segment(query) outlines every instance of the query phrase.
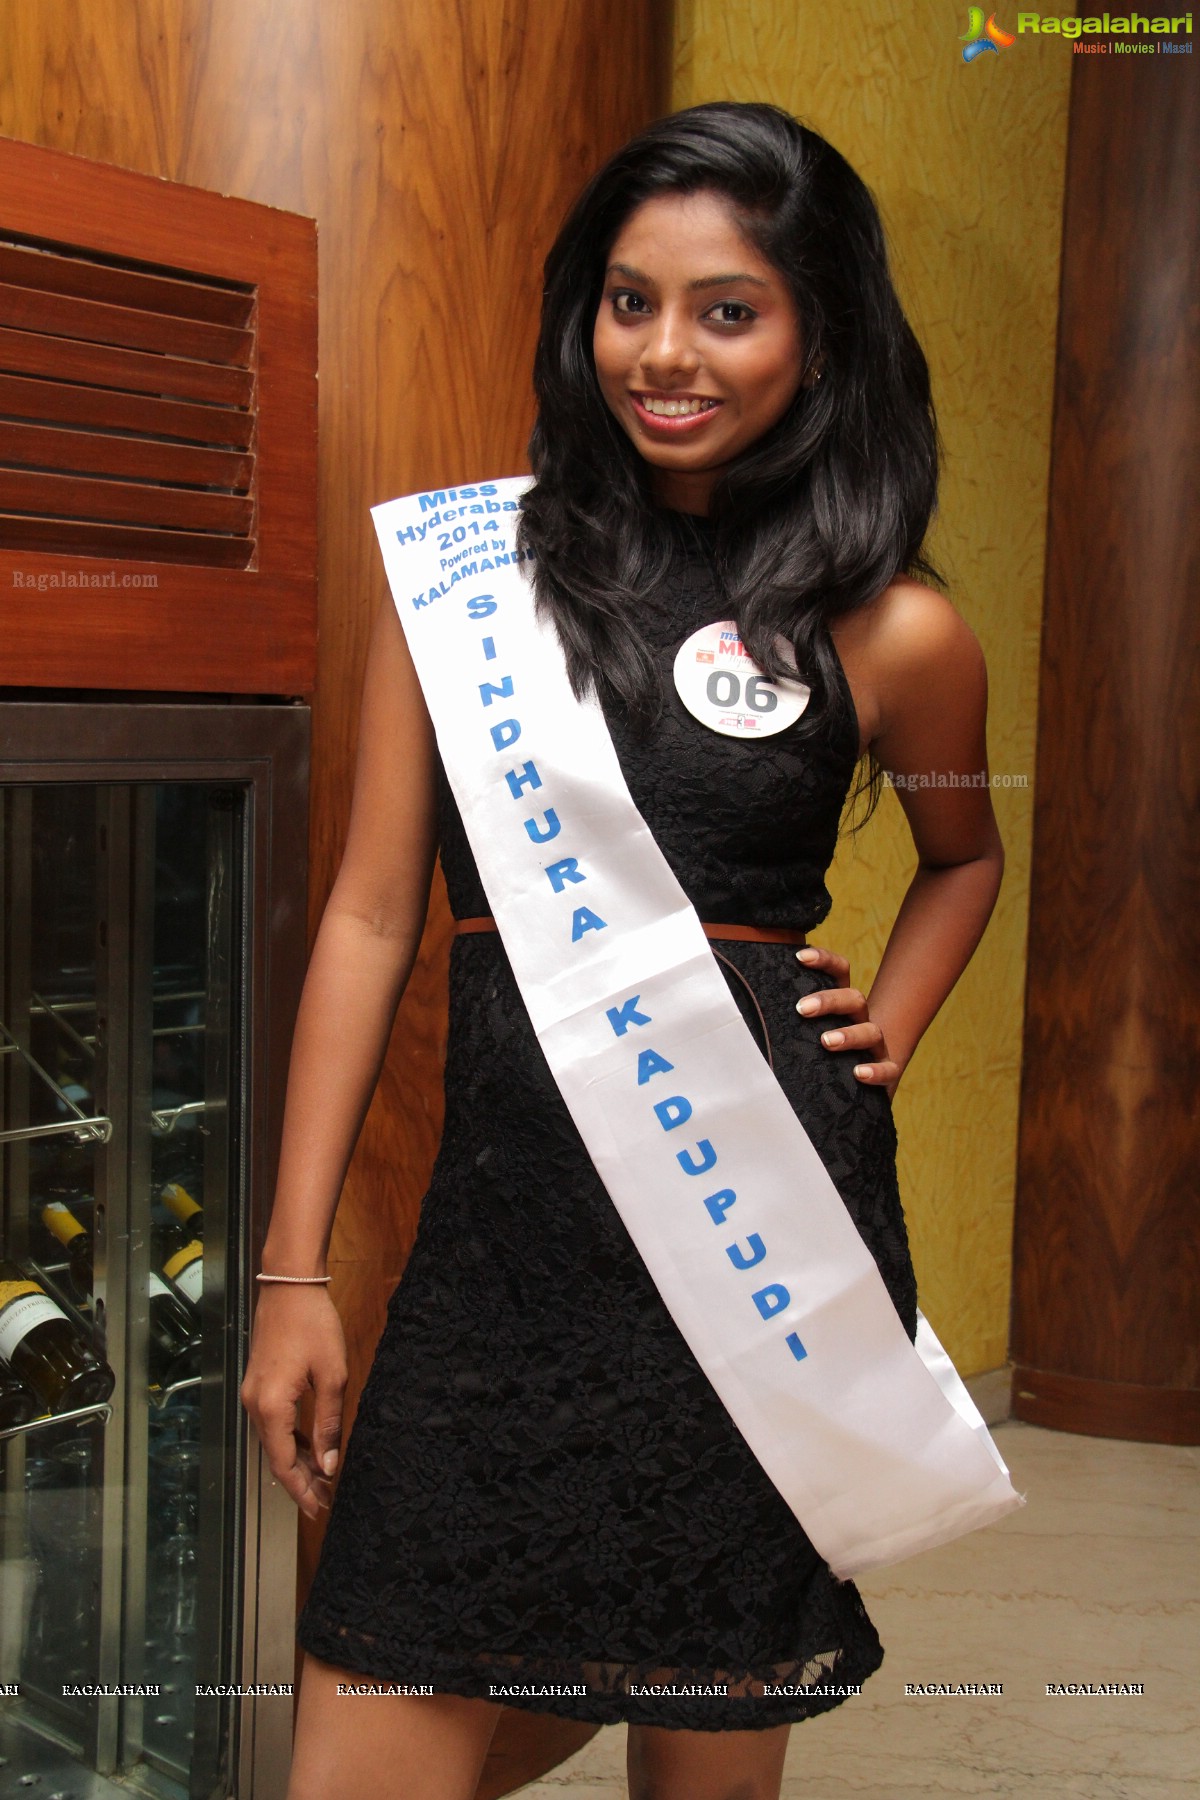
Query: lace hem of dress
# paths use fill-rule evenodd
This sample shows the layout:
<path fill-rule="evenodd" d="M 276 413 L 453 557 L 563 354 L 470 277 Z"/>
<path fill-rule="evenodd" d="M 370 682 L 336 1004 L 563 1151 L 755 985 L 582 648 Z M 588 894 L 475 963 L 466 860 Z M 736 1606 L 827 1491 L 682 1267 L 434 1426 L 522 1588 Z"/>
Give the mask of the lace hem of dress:
<path fill-rule="evenodd" d="M 301 1618 L 299 1637 L 302 1647 L 320 1660 L 364 1676 L 372 1687 L 441 1692 L 487 1700 L 520 1710 L 600 1724 L 639 1723 L 664 1728 L 708 1731 L 763 1730 L 822 1714 L 854 1697 L 885 1659 L 881 1644 L 861 1645 L 857 1659 L 835 1649 L 804 1660 L 769 1663 L 741 1672 L 696 1666 L 664 1666 L 661 1660 L 603 1662 L 516 1655 L 449 1656 L 442 1652 L 409 1651 L 403 1657 L 382 1649 L 371 1634 Z"/>

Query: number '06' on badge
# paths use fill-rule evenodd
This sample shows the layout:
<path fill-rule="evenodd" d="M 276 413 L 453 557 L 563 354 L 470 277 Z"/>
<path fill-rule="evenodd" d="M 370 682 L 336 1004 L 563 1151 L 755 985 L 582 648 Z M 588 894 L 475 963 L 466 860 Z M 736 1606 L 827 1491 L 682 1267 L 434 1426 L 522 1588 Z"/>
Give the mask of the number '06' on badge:
<path fill-rule="evenodd" d="M 800 681 L 768 679 L 743 646 L 735 622 L 719 621 L 702 627 L 681 644 L 674 661 L 674 681 L 683 705 L 702 724 L 723 735 L 735 737 L 759 737 L 777 734 L 795 723 L 808 703 L 810 689 Z M 790 656 L 792 648 L 781 638 L 778 646 L 783 655 Z"/>

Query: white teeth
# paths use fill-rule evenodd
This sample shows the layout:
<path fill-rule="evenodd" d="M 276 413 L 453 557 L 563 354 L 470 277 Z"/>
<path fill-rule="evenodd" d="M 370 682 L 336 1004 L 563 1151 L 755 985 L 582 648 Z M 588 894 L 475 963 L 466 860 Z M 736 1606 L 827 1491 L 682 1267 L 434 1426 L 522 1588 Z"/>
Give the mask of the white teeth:
<path fill-rule="evenodd" d="M 717 403 L 713 401 L 699 398 L 689 398 L 676 400 L 664 399 L 644 395 L 639 397 L 645 410 L 655 416 L 674 417 L 693 415 L 712 409 Z"/>

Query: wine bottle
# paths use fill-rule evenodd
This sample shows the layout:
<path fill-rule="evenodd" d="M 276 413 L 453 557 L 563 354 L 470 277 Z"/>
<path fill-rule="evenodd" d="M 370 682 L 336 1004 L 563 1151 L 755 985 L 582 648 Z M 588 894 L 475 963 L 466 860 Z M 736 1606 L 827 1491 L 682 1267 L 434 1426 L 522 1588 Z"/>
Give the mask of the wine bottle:
<path fill-rule="evenodd" d="M 15 1262 L 0 1259 L 0 1370 L 4 1365 L 25 1382 L 46 1410 L 56 1413 L 106 1401 L 115 1384 L 114 1372 L 96 1353 L 39 1283 L 27 1277 Z"/>
<path fill-rule="evenodd" d="M 151 1381 L 163 1387 L 199 1374 L 201 1344 L 192 1311 L 163 1278 L 151 1270 L 148 1285 L 149 1339 L 149 1370 Z"/>
<path fill-rule="evenodd" d="M 198 1239 L 193 1239 L 169 1255 L 163 1266 L 163 1272 L 170 1280 L 175 1288 L 194 1308 L 199 1309 L 203 1286 L 203 1243 Z"/>
<path fill-rule="evenodd" d="M 85 1303 L 90 1300 L 93 1276 L 93 1251 L 90 1233 L 63 1201 L 56 1200 L 46 1203 L 41 1210 L 41 1218 L 50 1233 L 65 1249 L 67 1254 L 69 1282 L 76 1298 Z"/>
<path fill-rule="evenodd" d="M 0 1431 L 27 1423 L 38 1416 L 44 1409 L 29 1387 L 11 1371 L 0 1368 Z"/>
<path fill-rule="evenodd" d="M 190 1241 L 190 1236 L 171 1218 L 162 1219 L 151 1216 L 151 1259 L 154 1267 L 160 1271 L 171 1256 Z"/>
<path fill-rule="evenodd" d="M 186 1229 L 189 1239 L 204 1239 L 204 1216 L 202 1208 L 181 1182 L 172 1180 L 165 1183 L 161 1191 L 161 1197 L 164 1205 L 177 1221 Z"/>

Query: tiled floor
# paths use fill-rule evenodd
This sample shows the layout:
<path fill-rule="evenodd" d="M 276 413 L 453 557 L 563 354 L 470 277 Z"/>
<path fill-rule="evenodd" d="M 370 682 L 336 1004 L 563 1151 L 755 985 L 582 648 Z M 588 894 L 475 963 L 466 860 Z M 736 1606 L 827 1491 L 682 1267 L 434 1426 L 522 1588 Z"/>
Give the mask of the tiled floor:
<path fill-rule="evenodd" d="M 854 1700 L 792 1730 L 782 1800 L 919 1800 L 985 1795 L 990 1800 L 1180 1800 L 1200 1790 L 1200 1451 L 1064 1435 L 1008 1421 L 993 1433 L 1027 1505 L 992 1528 L 859 1581 L 887 1652 L 885 1664 Z M 625 1800 L 624 1727 L 605 1729 L 578 1756 L 521 1792 L 525 1800 Z M 906 1697 L 905 1683 L 1003 1682 L 1002 1697 Z M 1142 1696 L 1046 1696 L 1047 1683 L 1143 1683 Z"/>

